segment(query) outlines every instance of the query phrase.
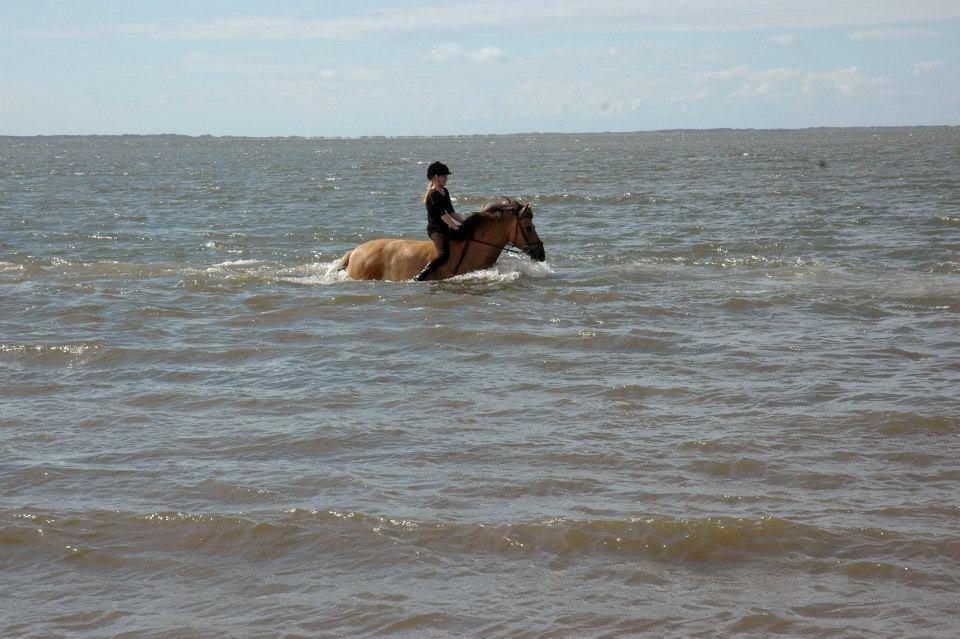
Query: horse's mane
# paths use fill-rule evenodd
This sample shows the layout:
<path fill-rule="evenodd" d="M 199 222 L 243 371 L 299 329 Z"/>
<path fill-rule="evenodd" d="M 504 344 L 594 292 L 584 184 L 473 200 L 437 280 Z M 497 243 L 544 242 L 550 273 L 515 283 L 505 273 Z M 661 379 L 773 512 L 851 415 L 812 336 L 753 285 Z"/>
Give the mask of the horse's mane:
<path fill-rule="evenodd" d="M 500 217 L 509 212 L 515 212 L 521 208 L 521 206 L 519 202 L 510 198 L 503 197 L 501 201 L 488 203 L 479 212 L 490 217 Z"/>
<path fill-rule="evenodd" d="M 471 233 L 481 224 L 486 220 L 497 219 L 502 219 L 505 215 L 517 212 L 522 207 L 517 201 L 504 197 L 501 201 L 493 202 L 487 204 L 478 211 L 470 214 L 464 221 L 456 235 L 466 237 Z"/>

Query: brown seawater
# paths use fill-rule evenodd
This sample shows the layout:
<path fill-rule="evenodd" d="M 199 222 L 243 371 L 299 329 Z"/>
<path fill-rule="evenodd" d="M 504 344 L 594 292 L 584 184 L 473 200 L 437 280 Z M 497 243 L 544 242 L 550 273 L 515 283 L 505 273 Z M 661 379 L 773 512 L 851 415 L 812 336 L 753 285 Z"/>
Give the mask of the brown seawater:
<path fill-rule="evenodd" d="M 360 139 L 271 139 L 170 137 L 0 138 L 0 636 L 255 637 L 259 636 L 566 637 L 660 636 L 955 637 L 960 631 L 960 439 L 960 128 L 902 128 Z M 500 193 L 533 203 L 547 263 L 505 256 L 494 269 L 439 283 L 352 282 L 331 271 L 336 259 L 357 243 L 380 236 L 423 237 L 423 170 L 435 158 L 448 162 L 457 210 L 468 213 Z"/>

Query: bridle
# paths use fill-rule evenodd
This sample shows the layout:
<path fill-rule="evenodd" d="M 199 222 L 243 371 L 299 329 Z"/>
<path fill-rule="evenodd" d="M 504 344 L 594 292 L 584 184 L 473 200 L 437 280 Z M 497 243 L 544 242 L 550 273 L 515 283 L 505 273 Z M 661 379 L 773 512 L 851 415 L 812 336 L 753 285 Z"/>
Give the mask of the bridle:
<path fill-rule="evenodd" d="M 543 242 L 539 240 L 531 242 L 528 235 L 523 226 L 520 222 L 521 218 L 519 212 L 516 215 L 516 224 L 514 230 L 514 240 L 508 243 L 519 249 L 524 253 L 529 255 L 529 251 L 533 248 L 538 247 L 543 248 Z M 523 237 L 524 243 L 521 247 L 515 240 L 517 233 L 518 233 Z"/>
<path fill-rule="evenodd" d="M 506 244 L 500 245 L 487 242 L 474 237 L 475 229 L 472 230 L 470 235 L 465 241 L 464 247 L 457 265 L 453 271 L 453 275 L 457 274 L 462 263 L 468 251 L 471 241 L 515 254 L 524 254 L 529 255 L 529 251 L 538 246 L 543 248 L 543 242 L 538 240 L 534 242 L 531 242 L 528 235 L 520 221 L 520 208 L 515 213 L 515 225 L 512 233 L 512 237 Z M 524 243 L 521 247 L 516 240 L 518 235 L 522 236 Z"/>

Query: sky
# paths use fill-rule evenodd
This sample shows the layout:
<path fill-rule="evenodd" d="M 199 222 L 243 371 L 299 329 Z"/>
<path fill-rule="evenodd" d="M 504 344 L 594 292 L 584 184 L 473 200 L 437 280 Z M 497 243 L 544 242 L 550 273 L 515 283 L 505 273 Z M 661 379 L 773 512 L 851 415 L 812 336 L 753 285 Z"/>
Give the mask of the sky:
<path fill-rule="evenodd" d="M 448 135 L 559 131 L 569 132 L 715 128 L 798 128 L 823 126 L 960 125 L 960 0 L 483 0 L 355 1 L 229 0 L 131 2 L 124 0 L 0 0 L 0 135 L 163 133 L 264 136 Z"/>

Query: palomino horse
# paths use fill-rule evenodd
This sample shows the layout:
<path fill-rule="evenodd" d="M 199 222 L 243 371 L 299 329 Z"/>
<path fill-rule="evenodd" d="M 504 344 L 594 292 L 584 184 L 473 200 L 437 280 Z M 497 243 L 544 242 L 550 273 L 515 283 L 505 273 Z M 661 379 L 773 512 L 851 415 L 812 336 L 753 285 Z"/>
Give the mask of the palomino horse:
<path fill-rule="evenodd" d="M 490 204 L 468 217 L 459 230 L 451 234 L 449 260 L 429 275 L 428 279 L 437 280 L 492 267 L 506 246 L 512 244 L 537 261 L 545 261 L 545 252 L 532 220 L 532 208 L 530 204 L 522 205 L 516 201 L 507 198 L 506 201 Z M 377 239 L 362 244 L 350 251 L 341 259 L 337 270 L 346 270 L 351 279 L 405 281 L 415 277 L 436 254 L 433 242 L 396 239 Z"/>

